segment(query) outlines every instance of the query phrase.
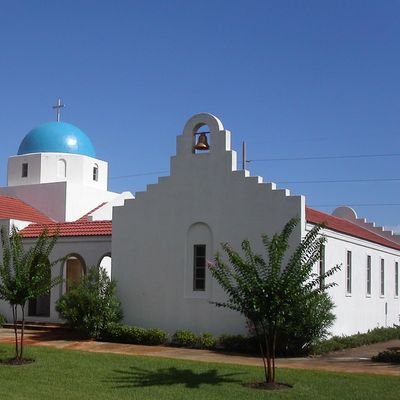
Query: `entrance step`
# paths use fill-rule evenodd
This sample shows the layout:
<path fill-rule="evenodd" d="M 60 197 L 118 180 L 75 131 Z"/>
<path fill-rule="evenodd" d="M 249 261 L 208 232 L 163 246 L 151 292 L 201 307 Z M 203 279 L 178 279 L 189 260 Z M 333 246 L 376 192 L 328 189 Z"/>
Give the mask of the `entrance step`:
<path fill-rule="evenodd" d="M 62 330 L 69 329 L 64 325 L 66 324 L 58 323 L 49 323 L 38 321 L 25 321 L 25 329 L 30 330 L 35 330 L 46 331 L 53 330 L 51 331 L 57 330 L 64 329 Z M 13 329 L 14 327 L 15 326 L 11 323 L 5 323 L 2 328 L 6 328 Z M 20 320 L 17 323 L 17 328 L 21 328 L 22 324 Z"/>

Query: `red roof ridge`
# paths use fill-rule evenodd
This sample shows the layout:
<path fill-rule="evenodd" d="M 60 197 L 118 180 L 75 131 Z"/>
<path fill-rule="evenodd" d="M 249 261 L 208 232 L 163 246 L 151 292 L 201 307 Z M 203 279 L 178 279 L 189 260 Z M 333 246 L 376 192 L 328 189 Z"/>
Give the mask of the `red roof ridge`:
<path fill-rule="evenodd" d="M 97 206 L 83 215 L 75 221 L 77 221 L 84 220 L 89 221 L 89 215 L 93 213 L 102 207 L 109 202 L 103 202 Z"/>
<path fill-rule="evenodd" d="M 308 207 L 306 207 L 306 221 L 310 223 L 317 224 L 324 223 L 328 229 L 347 234 L 351 236 L 359 238 L 394 249 L 400 250 L 400 244 L 366 228 L 356 224 L 348 220 Z"/>
<path fill-rule="evenodd" d="M 22 221 L 27 221 L 37 223 L 51 223 L 56 222 L 34 207 L 22 200 L 18 198 L 5 195 L 0 195 L 0 219 L 16 219 Z"/>
<path fill-rule="evenodd" d="M 73 236 L 108 236 L 112 234 L 112 220 L 98 220 L 94 221 L 84 220 L 79 220 L 77 221 L 60 222 L 47 224 L 31 224 L 20 231 L 21 235 L 24 237 L 37 237 L 42 233 L 44 229 L 48 230 L 49 234 L 54 234 L 58 233 L 58 236 L 62 237 Z"/>

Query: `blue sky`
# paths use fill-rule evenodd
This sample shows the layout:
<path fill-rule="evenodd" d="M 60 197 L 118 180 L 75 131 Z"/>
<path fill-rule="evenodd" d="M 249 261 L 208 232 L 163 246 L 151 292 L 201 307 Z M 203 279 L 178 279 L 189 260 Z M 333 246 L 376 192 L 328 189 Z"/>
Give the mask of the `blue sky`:
<path fill-rule="evenodd" d="M 138 192 L 157 180 L 156 171 L 169 171 L 169 157 L 175 153 L 175 139 L 190 116 L 199 112 L 210 112 L 219 117 L 232 134 L 233 146 L 239 153 L 243 139 L 247 142 L 250 172 L 291 190 L 295 194 L 304 194 L 308 204 L 327 212 L 342 204 L 375 204 L 368 206 L 355 206 L 358 215 L 386 226 L 400 226 L 400 180 L 389 181 L 334 183 L 287 183 L 283 182 L 376 179 L 400 179 L 398 168 L 400 157 L 400 1 L 322 1 L 232 1 L 151 1 L 2 1 L 0 5 L 0 114 L 1 118 L 0 185 L 5 185 L 7 157 L 16 153 L 21 140 L 30 129 L 55 117 L 52 107 L 59 95 L 65 104 L 61 119 L 79 126 L 93 141 L 98 157 L 109 162 L 110 190 Z M 391 156 L 313 160 L 257 161 L 274 158 L 291 158 L 319 156 L 367 155 L 395 154 Z"/>

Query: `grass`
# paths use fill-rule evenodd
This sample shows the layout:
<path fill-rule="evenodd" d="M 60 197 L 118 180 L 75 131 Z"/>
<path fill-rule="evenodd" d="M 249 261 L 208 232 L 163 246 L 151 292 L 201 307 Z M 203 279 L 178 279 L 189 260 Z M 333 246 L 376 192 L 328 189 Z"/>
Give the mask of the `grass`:
<path fill-rule="evenodd" d="M 262 368 L 205 363 L 147 357 L 127 356 L 111 354 L 100 354 L 77 351 L 28 346 L 26 356 L 37 359 L 33 364 L 18 366 L 0 365 L 0 399 L 59 399 L 78 400 L 125 399 L 157 400 L 202 399 L 301 399 L 320 399 L 363 400 L 374 399 L 397 400 L 399 395 L 400 377 L 320 372 L 300 370 L 278 369 L 278 381 L 295 385 L 292 389 L 273 391 L 256 390 L 243 387 L 243 383 L 262 381 Z M 0 347 L 0 358 L 12 357 L 12 346 L 3 344 Z"/>

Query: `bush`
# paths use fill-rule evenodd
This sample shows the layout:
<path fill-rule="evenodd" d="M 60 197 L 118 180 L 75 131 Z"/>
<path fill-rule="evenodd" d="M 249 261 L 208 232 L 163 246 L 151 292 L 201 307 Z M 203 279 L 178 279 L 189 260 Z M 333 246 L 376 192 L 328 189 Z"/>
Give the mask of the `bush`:
<path fill-rule="evenodd" d="M 326 293 L 322 293 L 321 295 L 315 298 L 308 298 L 301 308 L 294 308 L 292 315 L 288 316 L 286 325 L 283 329 L 279 330 L 277 336 L 276 351 L 279 356 L 299 356 L 308 354 L 315 343 L 324 339 L 327 335 L 330 327 L 332 326 L 335 316 L 332 311 L 333 307 L 333 302 Z"/>
<path fill-rule="evenodd" d="M 311 350 L 312 354 L 324 354 L 329 352 L 341 350 L 386 341 L 394 339 L 400 339 L 400 326 L 393 326 L 395 327 L 381 328 L 376 328 L 365 333 L 360 333 L 349 336 L 334 336 L 331 338 L 314 344 Z"/>
<path fill-rule="evenodd" d="M 376 362 L 380 362 L 393 363 L 400 364 L 400 348 L 391 348 L 386 351 L 382 352 L 381 352 L 377 355 L 372 357 L 372 361 Z"/>
<path fill-rule="evenodd" d="M 78 330 L 87 337 L 95 338 L 99 338 L 104 330 L 112 323 L 119 322 L 122 318 L 122 311 L 120 302 L 116 296 L 116 283 L 109 278 L 104 268 L 91 267 L 85 276 L 57 301 L 56 305 L 56 309 L 60 314 L 62 318 L 66 320 L 69 326 Z"/>
<path fill-rule="evenodd" d="M 193 332 L 189 330 L 179 330 L 175 332 L 175 333 L 172 337 L 172 339 L 171 344 L 175 346 L 192 348 L 197 347 L 198 342 L 200 341 L 198 336 Z"/>
<path fill-rule="evenodd" d="M 257 340 L 254 336 L 234 335 L 228 335 L 224 334 L 219 336 L 218 341 L 217 348 L 222 349 L 227 351 L 240 352 L 251 353 L 255 353 L 259 352 L 259 349 Z"/>
<path fill-rule="evenodd" d="M 0 328 L 1 328 L 5 325 L 7 321 L 5 317 L 1 314 L 0 315 Z"/>
<path fill-rule="evenodd" d="M 168 337 L 166 333 L 160 329 L 156 328 L 149 328 L 149 329 L 121 324 L 113 323 L 108 325 L 106 329 L 102 332 L 100 340 L 119 343 L 135 344 L 154 345 L 158 345 L 162 344 L 166 342 Z"/>
<path fill-rule="evenodd" d="M 205 349 L 214 349 L 216 345 L 217 341 L 217 339 L 210 333 L 206 332 L 204 333 L 198 337 L 198 344 L 200 348 Z"/>

